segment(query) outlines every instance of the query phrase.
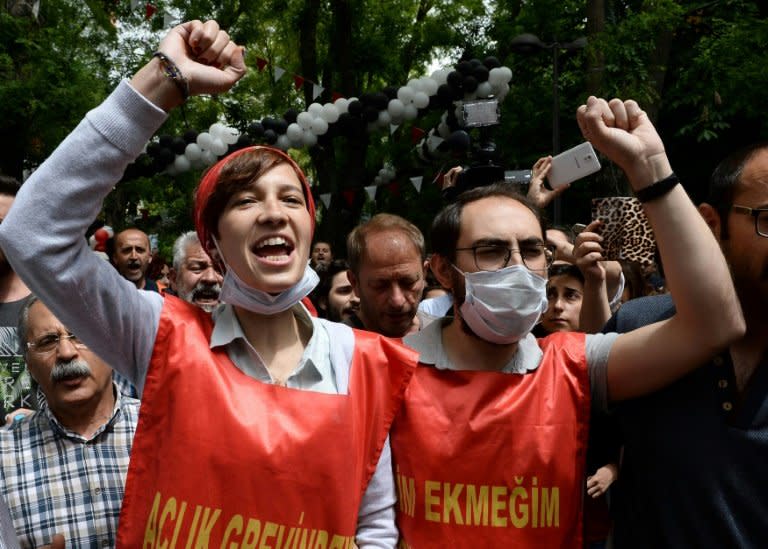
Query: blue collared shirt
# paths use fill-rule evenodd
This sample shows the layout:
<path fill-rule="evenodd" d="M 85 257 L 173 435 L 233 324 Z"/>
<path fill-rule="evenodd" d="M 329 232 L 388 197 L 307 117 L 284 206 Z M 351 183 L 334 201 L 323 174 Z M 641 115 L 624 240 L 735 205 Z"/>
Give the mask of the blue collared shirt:
<path fill-rule="evenodd" d="M 9 507 L 21 548 L 36 548 L 48 543 L 56 532 L 65 535 L 67 547 L 114 547 L 118 520 L 123 497 L 130 452 L 138 418 L 139 401 L 122 395 L 115 388 L 116 400 L 112 416 L 89 439 L 69 430 L 59 423 L 42 398 L 37 412 L 14 424 L 11 430 L 0 431 L 0 489 Z"/>

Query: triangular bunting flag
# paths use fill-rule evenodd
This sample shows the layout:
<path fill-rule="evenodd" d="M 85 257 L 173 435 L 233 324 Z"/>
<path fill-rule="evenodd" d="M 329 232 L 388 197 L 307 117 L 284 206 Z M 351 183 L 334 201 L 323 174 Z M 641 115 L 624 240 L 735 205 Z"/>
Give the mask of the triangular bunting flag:
<path fill-rule="evenodd" d="M 371 201 L 375 200 L 375 198 L 377 187 L 376 185 L 370 185 L 372 186 L 368 186 L 364 187 L 365 191 L 366 192 L 368 197 Z"/>
<path fill-rule="evenodd" d="M 313 83 L 313 100 L 317 99 L 324 91 L 323 87 L 317 84 Z"/>
<path fill-rule="evenodd" d="M 399 127 L 399 125 L 390 124 L 390 135 L 392 135 Z"/>
<path fill-rule="evenodd" d="M 320 199 L 324 206 L 328 209 L 330 208 L 331 198 L 331 193 L 323 193 L 319 195 Z"/>
<path fill-rule="evenodd" d="M 157 9 L 153 4 L 147 3 L 145 7 L 145 19 L 149 19 L 156 13 Z"/>
<path fill-rule="evenodd" d="M 163 16 L 163 24 L 164 28 L 168 28 L 174 25 L 175 24 L 177 19 L 171 13 L 167 12 L 165 12 Z"/>
<path fill-rule="evenodd" d="M 335 102 L 336 100 L 344 97 L 341 93 L 335 92 L 333 92 L 332 95 L 332 101 Z"/>
<path fill-rule="evenodd" d="M 399 183 L 396 181 L 392 181 L 387 187 L 391 194 L 396 197 L 400 196 L 400 190 Z"/>
<path fill-rule="evenodd" d="M 275 67 L 274 72 L 274 82 L 278 82 L 286 72 L 285 70 L 279 67 Z"/>
<path fill-rule="evenodd" d="M 268 63 L 269 62 L 265 59 L 258 57 L 257 56 L 256 62 L 257 60 L 257 65 L 259 72 L 262 72 Z"/>
<path fill-rule="evenodd" d="M 422 185 L 423 177 L 419 176 L 420 177 L 411 177 L 410 180 L 413 185 L 419 193 Z"/>
<path fill-rule="evenodd" d="M 300 90 L 302 87 L 304 83 L 304 78 L 298 75 L 294 75 L 293 77 L 296 90 Z"/>
<path fill-rule="evenodd" d="M 348 206 L 351 208 L 353 206 L 355 197 L 355 191 L 353 190 L 343 190 L 342 193 Z"/>
<path fill-rule="evenodd" d="M 414 126 L 411 130 L 411 134 L 412 142 L 414 145 L 420 141 L 425 135 L 426 134 L 425 130 L 422 129 Z"/>

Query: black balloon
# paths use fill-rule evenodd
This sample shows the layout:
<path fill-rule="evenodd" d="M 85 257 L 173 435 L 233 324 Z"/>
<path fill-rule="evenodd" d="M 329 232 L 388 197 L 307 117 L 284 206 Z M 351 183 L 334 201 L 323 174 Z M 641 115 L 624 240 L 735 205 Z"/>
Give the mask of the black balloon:
<path fill-rule="evenodd" d="M 193 130 L 188 130 L 184 133 L 183 138 L 184 140 L 187 144 L 196 142 L 198 134 L 199 133 Z"/>
<path fill-rule="evenodd" d="M 464 151 L 468 150 L 471 144 L 471 139 L 468 133 L 463 130 L 458 130 L 449 135 L 444 143 L 453 151 Z"/>
<path fill-rule="evenodd" d="M 463 90 L 468 93 L 474 92 L 478 88 L 478 83 L 477 79 L 473 76 L 466 76 L 463 81 Z"/>
<path fill-rule="evenodd" d="M 284 119 L 274 120 L 274 124 L 273 128 L 277 134 L 281 135 L 286 133 L 289 124 L 287 120 Z"/>
<path fill-rule="evenodd" d="M 348 104 L 348 111 L 350 115 L 357 116 L 361 116 L 364 110 L 364 106 L 362 102 L 358 100 L 354 100 Z"/>
<path fill-rule="evenodd" d="M 469 61 L 469 62 L 472 67 L 472 71 L 473 70 L 477 67 L 482 65 L 482 62 L 478 59 L 474 58 Z"/>
<path fill-rule="evenodd" d="M 298 114 L 298 113 L 299 112 L 294 109 L 290 109 L 285 112 L 284 117 L 284 118 L 289 124 L 292 123 L 296 122 Z"/>
<path fill-rule="evenodd" d="M 171 150 L 176 154 L 180 155 L 185 153 L 187 142 L 181 137 L 175 137 L 172 141 L 171 146 Z"/>
<path fill-rule="evenodd" d="M 499 59 L 494 56 L 488 56 L 483 62 L 483 63 L 489 70 L 493 68 L 501 67 L 501 63 L 500 63 Z"/>
<path fill-rule="evenodd" d="M 146 151 L 149 156 L 153 158 L 157 158 L 162 148 L 159 144 L 159 143 L 152 142 L 147 145 L 147 147 Z"/>
<path fill-rule="evenodd" d="M 458 71 L 453 71 L 448 74 L 447 79 L 447 83 L 450 87 L 455 89 L 457 88 L 461 88 L 463 77 L 462 73 Z"/>
<path fill-rule="evenodd" d="M 383 89 L 383 93 L 386 95 L 389 100 L 397 98 L 397 93 L 399 89 L 398 87 L 394 86 L 389 86 Z"/>
<path fill-rule="evenodd" d="M 460 61 L 456 66 L 456 70 L 462 74 L 465 75 L 471 74 L 473 68 L 472 64 L 468 61 Z"/>
<path fill-rule="evenodd" d="M 245 134 L 241 134 L 238 138 L 238 140 L 236 144 L 239 148 L 243 148 L 251 145 L 253 142 L 252 138 L 249 135 Z"/>
<path fill-rule="evenodd" d="M 166 148 L 170 148 L 172 145 L 173 137 L 169 135 L 161 135 L 159 138 L 159 142 L 160 146 Z"/>
<path fill-rule="evenodd" d="M 277 142 L 278 136 L 276 132 L 272 129 L 267 129 L 264 133 L 264 137 L 267 143 L 271 144 L 275 144 Z"/>
<path fill-rule="evenodd" d="M 373 106 L 379 111 L 387 109 L 390 98 L 383 92 L 379 92 L 373 95 Z"/>
<path fill-rule="evenodd" d="M 157 159 L 158 163 L 162 166 L 166 166 L 175 160 L 175 153 L 170 148 L 162 147 L 157 155 Z"/>
<path fill-rule="evenodd" d="M 275 126 L 276 120 L 270 117 L 266 117 L 262 119 L 261 123 L 265 130 L 265 136 L 267 130 L 271 130 L 275 131 Z"/>
<path fill-rule="evenodd" d="M 489 73 L 489 69 L 483 65 L 479 65 L 474 68 L 472 75 L 478 82 L 483 82 L 488 80 Z"/>
<path fill-rule="evenodd" d="M 247 130 L 248 134 L 254 137 L 261 137 L 264 133 L 264 129 L 263 125 L 259 122 L 253 122 L 247 126 Z"/>
<path fill-rule="evenodd" d="M 377 120 L 379 115 L 379 110 L 375 106 L 372 105 L 364 108 L 363 117 L 367 122 L 373 122 Z"/>

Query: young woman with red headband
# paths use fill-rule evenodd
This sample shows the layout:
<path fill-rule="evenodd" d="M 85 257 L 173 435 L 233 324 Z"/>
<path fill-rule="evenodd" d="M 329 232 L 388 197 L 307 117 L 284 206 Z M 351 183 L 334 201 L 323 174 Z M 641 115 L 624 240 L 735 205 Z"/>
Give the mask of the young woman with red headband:
<path fill-rule="evenodd" d="M 270 147 L 250 147 L 227 156 L 206 173 L 195 196 L 195 224 L 202 244 L 225 272 L 220 307 L 212 316 L 178 299 L 140 291 L 89 251 L 83 235 L 108 193 L 172 109 L 191 94 L 226 92 L 245 72 L 242 51 L 214 21 L 197 21 L 177 26 L 160 42 L 159 53 L 128 82 L 123 82 L 103 104 L 92 111 L 23 187 L 0 232 L 0 242 L 15 269 L 57 316 L 114 368 L 128 376 L 142 393 L 142 406 L 128 475 L 118 537 L 118 546 L 230 546 L 393 547 L 398 539 L 393 517 L 395 497 L 387 434 L 416 361 L 412 353 L 385 339 L 311 317 L 301 303 L 318 281 L 307 262 L 314 224 L 314 205 L 305 176 L 288 155 Z"/>

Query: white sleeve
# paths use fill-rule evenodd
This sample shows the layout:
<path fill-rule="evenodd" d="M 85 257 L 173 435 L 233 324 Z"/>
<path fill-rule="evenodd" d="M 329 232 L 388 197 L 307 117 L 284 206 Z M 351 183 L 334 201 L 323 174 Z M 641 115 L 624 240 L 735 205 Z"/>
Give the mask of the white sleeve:
<path fill-rule="evenodd" d="M 368 548 L 393 549 L 398 542 L 399 534 L 395 524 L 395 505 L 397 500 L 391 460 L 389 437 L 387 437 L 376 470 L 369 483 L 364 495 L 359 509 L 356 542 L 360 549 Z"/>
<path fill-rule="evenodd" d="M 129 379 L 141 391 L 156 335 L 163 297 L 154 292 L 139 291 L 110 265 L 91 251 L 84 237 L 86 230 L 99 213 L 104 198 L 121 178 L 128 164 L 138 156 L 148 140 L 165 120 L 167 114 L 149 102 L 124 81 L 100 106 L 89 112 L 76 128 L 22 186 L 8 215 L 0 226 L 0 245 L 14 270 L 30 288 L 62 322 L 110 365 Z"/>

